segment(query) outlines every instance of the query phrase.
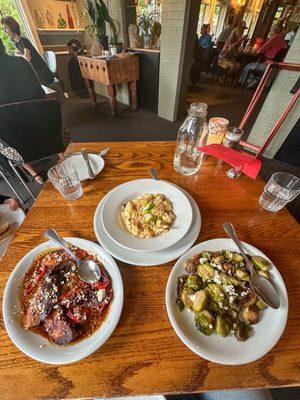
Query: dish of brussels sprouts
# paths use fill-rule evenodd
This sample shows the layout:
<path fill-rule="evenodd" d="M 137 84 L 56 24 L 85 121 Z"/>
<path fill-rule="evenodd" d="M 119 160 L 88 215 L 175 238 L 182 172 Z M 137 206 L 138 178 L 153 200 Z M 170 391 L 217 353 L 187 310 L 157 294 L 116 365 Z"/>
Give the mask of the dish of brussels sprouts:
<path fill-rule="evenodd" d="M 272 348 L 279 339 L 285 327 L 287 316 L 288 301 L 285 285 L 279 272 L 269 259 L 257 249 L 245 243 L 246 252 L 250 257 L 257 272 L 267 279 L 271 279 L 278 290 L 282 302 L 280 307 L 277 311 L 268 307 L 251 291 L 249 284 L 249 275 L 243 258 L 230 239 L 215 239 L 197 245 L 177 261 L 170 275 L 166 292 L 167 311 L 174 329 L 183 342 L 192 350 L 203 357 L 216 362 L 227 364 L 240 364 L 256 360 Z"/>
<path fill-rule="evenodd" d="M 267 309 L 267 305 L 254 294 L 249 285 L 250 276 L 246 268 L 243 256 L 239 253 L 226 249 L 219 251 L 204 251 L 188 259 L 185 263 L 186 274 L 177 278 L 177 297 L 176 302 L 179 310 L 182 311 L 186 308 L 194 312 L 196 328 L 203 334 L 209 336 L 215 332 L 225 338 L 232 332 L 238 341 L 246 341 L 250 336 L 252 330 L 250 326 L 259 322 L 261 310 Z M 268 260 L 260 256 L 255 255 L 250 258 L 257 272 L 266 278 L 270 280 L 269 271 L 271 264 Z"/>

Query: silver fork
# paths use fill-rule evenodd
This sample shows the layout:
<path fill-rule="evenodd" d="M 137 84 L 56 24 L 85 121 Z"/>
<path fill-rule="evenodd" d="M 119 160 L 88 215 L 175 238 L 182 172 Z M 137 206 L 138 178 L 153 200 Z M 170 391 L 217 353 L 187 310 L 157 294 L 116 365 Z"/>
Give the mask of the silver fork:
<path fill-rule="evenodd" d="M 149 171 L 150 174 L 154 180 L 159 180 L 158 173 L 157 175 L 157 170 L 154 168 L 150 168 Z"/>

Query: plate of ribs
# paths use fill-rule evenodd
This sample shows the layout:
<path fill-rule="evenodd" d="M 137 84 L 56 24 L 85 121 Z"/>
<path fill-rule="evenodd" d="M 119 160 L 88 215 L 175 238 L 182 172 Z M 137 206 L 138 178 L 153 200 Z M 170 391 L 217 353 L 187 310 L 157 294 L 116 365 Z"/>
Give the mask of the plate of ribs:
<path fill-rule="evenodd" d="M 90 259 L 96 262 L 100 268 L 101 274 L 99 281 L 92 284 L 84 282 L 78 277 L 76 264 L 65 250 L 49 241 L 38 246 L 25 255 L 12 272 L 5 289 L 3 301 L 3 314 L 5 327 L 13 343 L 23 352 L 30 357 L 38 361 L 51 364 L 66 364 L 78 361 L 86 357 L 103 345 L 113 332 L 117 325 L 122 311 L 123 301 L 123 285 L 121 275 L 117 265 L 110 255 L 97 244 L 83 239 L 75 238 L 65 238 L 71 250 L 81 259 Z"/>

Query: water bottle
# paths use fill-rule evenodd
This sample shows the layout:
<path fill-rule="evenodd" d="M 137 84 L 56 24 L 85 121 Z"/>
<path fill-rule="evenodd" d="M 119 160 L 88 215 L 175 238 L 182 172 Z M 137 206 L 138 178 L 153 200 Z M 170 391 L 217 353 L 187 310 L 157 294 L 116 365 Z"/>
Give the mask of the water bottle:
<path fill-rule="evenodd" d="M 179 129 L 177 139 L 174 160 L 174 167 L 175 171 L 184 175 L 192 175 L 198 172 L 200 168 L 204 154 L 197 149 L 198 146 L 204 146 L 207 140 L 208 130 L 206 117 L 207 113 L 207 103 L 191 103 L 188 113 L 189 114 Z"/>

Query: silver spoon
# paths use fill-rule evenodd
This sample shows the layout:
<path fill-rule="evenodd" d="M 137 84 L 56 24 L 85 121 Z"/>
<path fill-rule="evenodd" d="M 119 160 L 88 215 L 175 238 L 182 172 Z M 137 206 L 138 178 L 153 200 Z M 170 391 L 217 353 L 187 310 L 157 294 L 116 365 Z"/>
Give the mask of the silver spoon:
<path fill-rule="evenodd" d="M 150 168 L 149 171 L 150 174 L 154 180 L 159 180 L 157 172 L 155 168 Z"/>
<path fill-rule="evenodd" d="M 80 279 L 85 282 L 91 284 L 98 282 L 101 276 L 101 272 L 98 265 L 94 261 L 90 260 L 80 260 L 70 249 L 65 241 L 58 235 L 54 229 L 49 229 L 44 234 L 47 238 L 55 242 L 59 245 L 64 248 L 66 252 L 70 255 L 77 265 L 77 273 Z"/>
<path fill-rule="evenodd" d="M 233 226 L 231 223 L 226 222 L 223 225 L 224 230 L 228 235 L 234 242 L 238 248 L 244 258 L 246 262 L 246 266 L 250 274 L 250 286 L 254 293 L 263 301 L 271 307 L 275 309 L 278 309 L 280 305 L 280 300 L 277 292 L 271 282 L 257 273 L 249 259 L 245 253 L 241 242 L 238 239 Z"/>

